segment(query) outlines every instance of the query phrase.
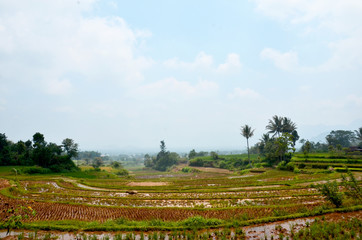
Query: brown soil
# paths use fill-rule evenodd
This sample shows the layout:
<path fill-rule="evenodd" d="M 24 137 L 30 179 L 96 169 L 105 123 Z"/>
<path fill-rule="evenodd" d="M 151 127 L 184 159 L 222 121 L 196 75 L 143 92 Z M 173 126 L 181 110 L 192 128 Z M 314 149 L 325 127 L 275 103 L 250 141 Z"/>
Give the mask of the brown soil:
<path fill-rule="evenodd" d="M 203 172 L 221 173 L 231 174 L 234 172 L 226 169 L 215 168 L 203 167 L 191 167 L 198 170 L 199 170 Z"/>
<path fill-rule="evenodd" d="M 270 240 L 272 235 L 274 239 L 278 239 L 279 233 L 283 233 L 284 236 L 291 236 L 291 227 L 293 227 L 293 231 L 296 232 L 305 227 L 307 222 L 314 222 L 316 218 L 324 217 L 326 221 L 331 222 L 337 222 L 343 220 L 349 220 L 353 218 L 362 219 L 362 211 L 354 211 L 356 212 L 338 213 L 333 213 L 315 217 L 301 218 L 283 221 L 279 221 L 267 224 L 263 224 L 246 227 L 243 228 L 243 230 L 246 234 L 246 239 L 265 239 L 265 235 Z M 280 225 L 280 228 L 276 227 Z"/>
<path fill-rule="evenodd" d="M 131 186 L 165 186 L 169 184 L 170 183 L 164 182 L 131 182 L 126 185 Z"/>
<path fill-rule="evenodd" d="M 246 187 L 232 188 L 229 190 L 244 190 L 242 189 L 247 190 L 259 189 L 270 188 L 275 188 L 284 186 L 282 185 L 266 185 L 264 186 L 254 186 Z"/>

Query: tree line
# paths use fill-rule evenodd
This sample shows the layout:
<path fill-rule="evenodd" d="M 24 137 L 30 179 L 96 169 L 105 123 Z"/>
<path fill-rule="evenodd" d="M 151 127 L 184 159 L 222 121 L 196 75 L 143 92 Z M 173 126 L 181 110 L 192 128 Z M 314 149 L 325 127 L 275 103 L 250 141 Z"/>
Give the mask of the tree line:
<path fill-rule="evenodd" d="M 247 139 L 247 147 L 249 163 L 250 163 L 250 152 L 253 153 L 260 154 L 269 165 L 273 165 L 279 162 L 284 161 L 288 162 L 291 158 L 292 154 L 296 151 L 296 142 L 300 139 L 297 129 L 297 125 L 290 118 L 274 115 L 268 122 L 266 128 L 267 132 L 263 134 L 257 143 L 249 149 L 249 138 L 253 137 L 255 131 L 247 124 L 241 127 L 241 135 Z M 355 131 L 337 130 L 331 131 L 326 137 L 326 143 L 322 143 L 318 142 L 316 143 L 303 139 L 299 140 L 302 145 L 300 152 L 329 152 L 346 150 L 344 151 L 353 151 L 352 145 L 357 149 L 362 149 L 362 127 Z"/>
<path fill-rule="evenodd" d="M 263 134 L 259 142 L 253 146 L 253 152 L 257 151 L 260 155 L 264 157 L 266 162 L 270 165 L 274 164 L 281 161 L 288 161 L 291 157 L 291 152 L 295 152 L 295 145 L 299 138 L 299 135 L 297 131 L 297 125 L 291 119 L 287 117 L 283 117 L 275 115 L 269 121 L 266 127 L 267 133 Z M 247 147 L 249 163 L 250 163 L 250 151 L 249 144 L 248 140 L 253 136 L 254 130 L 247 124 L 241 127 L 241 135 L 247 139 Z"/>
<path fill-rule="evenodd" d="M 0 133 L 0 165 L 5 166 L 32 166 L 36 165 L 45 168 L 49 169 L 54 172 L 72 171 L 79 170 L 72 160 L 78 153 L 78 144 L 69 138 L 64 139 L 61 145 L 46 142 L 43 134 L 38 132 L 33 135 L 32 140 L 22 141 L 21 140 L 15 143 L 7 139 L 5 133 Z"/>

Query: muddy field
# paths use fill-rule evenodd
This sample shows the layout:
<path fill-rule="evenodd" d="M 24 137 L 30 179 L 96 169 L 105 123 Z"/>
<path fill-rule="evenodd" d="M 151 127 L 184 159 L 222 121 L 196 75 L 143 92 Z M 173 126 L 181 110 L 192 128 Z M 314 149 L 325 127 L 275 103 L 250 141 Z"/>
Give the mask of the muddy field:
<path fill-rule="evenodd" d="M 334 207 L 313 188 L 312 184 L 322 183 L 329 179 L 339 179 L 341 175 L 300 175 L 296 177 L 289 173 L 274 171 L 261 174 L 251 174 L 243 176 L 236 176 L 231 174 L 215 177 L 214 172 L 207 178 L 200 179 L 198 174 L 184 176 L 179 174 L 177 178 L 164 175 L 161 180 L 125 179 L 100 179 L 94 180 L 86 179 L 80 181 L 76 179 L 62 177 L 47 178 L 25 178 L 17 181 L 0 179 L 0 188 L 3 192 L 0 196 L 0 219 L 7 219 L 7 209 L 15 209 L 19 206 L 25 206 L 30 207 L 36 211 L 36 215 L 29 218 L 26 222 L 49 221 L 96 221 L 101 224 L 111 220 L 124 219 L 128 221 L 183 221 L 193 217 L 202 217 L 206 219 L 218 219 L 229 222 L 236 221 L 255 221 L 259 219 L 264 219 L 280 217 L 296 214 L 310 213 Z M 246 237 L 252 239 L 259 239 L 268 236 L 277 236 L 281 230 L 286 237 L 291 226 L 297 230 L 304 227 L 306 221 L 313 221 L 314 217 L 310 217 L 252 226 L 241 228 Z M 337 219 L 361 218 L 361 211 L 349 213 L 338 213 L 326 215 L 326 219 L 333 221 Z M 65 239 L 75 237 L 74 234 L 61 233 Z M 97 233 L 99 237 L 106 233 Z M 215 235 L 213 239 L 219 239 Z"/>

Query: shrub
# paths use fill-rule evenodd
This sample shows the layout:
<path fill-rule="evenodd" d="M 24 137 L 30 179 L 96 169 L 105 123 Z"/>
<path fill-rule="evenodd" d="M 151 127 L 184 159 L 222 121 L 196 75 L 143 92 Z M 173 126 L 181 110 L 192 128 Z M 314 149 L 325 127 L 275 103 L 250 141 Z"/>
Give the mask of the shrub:
<path fill-rule="evenodd" d="M 342 175 L 342 184 L 346 189 L 346 195 L 354 199 L 356 199 L 360 201 L 362 201 L 362 189 L 359 185 L 358 182 L 354 176 L 351 172 L 347 170 L 347 173 L 348 177 L 343 174 Z"/>
<path fill-rule="evenodd" d="M 338 208 L 339 207 L 342 205 L 343 195 L 340 191 L 339 193 L 338 185 L 336 181 L 332 181 L 334 182 L 328 182 L 324 184 L 320 184 L 316 185 L 317 190 L 323 195 L 332 203 Z"/>
<path fill-rule="evenodd" d="M 286 164 L 286 170 L 290 171 L 294 171 L 295 167 L 295 163 L 293 162 L 288 162 L 290 163 Z"/>
<path fill-rule="evenodd" d="M 189 165 L 192 166 L 197 166 L 202 167 L 204 166 L 204 162 L 203 159 L 199 158 L 195 158 L 197 159 L 192 159 L 189 161 Z"/>
<path fill-rule="evenodd" d="M 120 176 L 128 176 L 129 174 L 129 172 L 125 169 L 120 169 L 116 174 Z"/>
<path fill-rule="evenodd" d="M 282 161 L 277 165 L 277 169 L 280 170 L 286 170 L 286 162 L 284 161 Z"/>
<path fill-rule="evenodd" d="M 47 168 L 43 168 L 38 166 L 32 166 L 34 167 L 29 167 L 23 168 L 22 172 L 28 174 L 44 174 L 51 173 L 51 170 Z"/>
<path fill-rule="evenodd" d="M 193 168 L 187 167 L 183 167 L 181 171 L 187 173 L 191 173 L 200 172 L 200 170 Z"/>
<path fill-rule="evenodd" d="M 212 226 L 216 226 L 222 224 L 223 222 L 222 220 L 218 219 L 210 218 L 212 219 L 205 219 L 204 217 L 200 216 L 194 216 L 181 221 L 181 225 L 183 226 L 190 227 L 199 227 Z"/>

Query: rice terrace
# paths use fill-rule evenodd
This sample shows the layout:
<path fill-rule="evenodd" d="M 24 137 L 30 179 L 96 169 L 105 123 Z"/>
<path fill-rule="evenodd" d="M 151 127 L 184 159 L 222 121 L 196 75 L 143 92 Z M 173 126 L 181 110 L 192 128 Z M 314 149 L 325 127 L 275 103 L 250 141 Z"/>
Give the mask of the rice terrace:
<path fill-rule="evenodd" d="M 303 141 L 299 152 L 294 149 L 293 135 L 284 129 L 270 138 L 265 134 L 260 142 L 249 149 L 247 154 L 236 154 L 222 155 L 215 152 L 198 152 L 194 150 L 182 157 L 176 153 L 167 151 L 165 142 L 161 141 L 159 154 L 141 156 L 142 163 L 135 166 L 136 159 L 118 161 L 116 156 L 102 156 L 97 152 L 80 152 L 72 139 L 65 139 L 61 145 L 46 142 L 44 136 L 39 133 L 34 134 L 33 141 L 12 143 L 2 134 L 1 160 L 4 166 L 0 167 L 1 237 L 20 239 L 234 239 L 360 239 L 362 235 L 362 193 L 361 189 L 362 169 L 362 155 L 359 147 L 343 147 L 331 143 L 340 139 L 334 130 L 326 137 L 330 145 Z M 241 135 L 251 137 L 253 133 L 249 125 L 241 127 Z M 273 121 L 279 117 L 275 115 L 268 126 L 271 130 Z M 288 118 L 281 118 L 286 127 Z"/>
<path fill-rule="evenodd" d="M 192 240 L 197 239 L 220 240 L 288 240 L 331 239 L 362 240 L 362 0 L 216 0 L 210 1 L 178 0 L 0 0 L 0 240 Z"/>

